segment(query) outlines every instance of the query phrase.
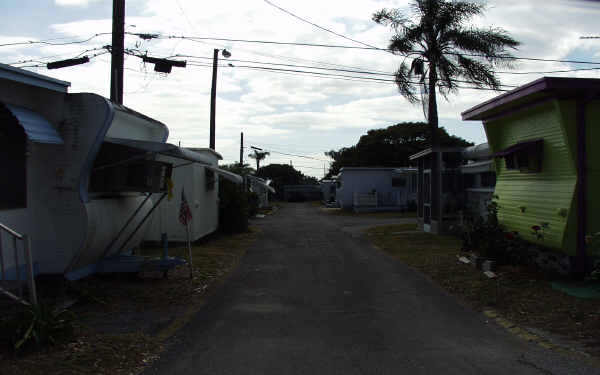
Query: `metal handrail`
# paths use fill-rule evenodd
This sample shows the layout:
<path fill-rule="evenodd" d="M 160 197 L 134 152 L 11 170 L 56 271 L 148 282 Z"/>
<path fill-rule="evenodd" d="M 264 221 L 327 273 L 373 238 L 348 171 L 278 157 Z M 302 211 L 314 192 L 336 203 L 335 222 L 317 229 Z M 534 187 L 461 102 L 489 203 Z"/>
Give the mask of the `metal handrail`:
<path fill-rule="evenodd" d="M 17 239 L 22 239 L 25 237 L 7 226 L 1 223 L 0 224 L 0 229 L 2 229 L 4 230 L 13 236 L 19 238 Z"/>
<path fill-rule="evenodd" d="M 0 287 L 0 293 L 5 295 L 18 302 L 27 306 L 32 305 L 37 306 L 37 295 L 33 269 L 33 264 L 31 254 L 31 241 L 28 235 L 20 234 L 14 230 L 5 225 L 0 222 L 0 266 L 2 274 L 1 281 L 6 281 L 6 277 L 4 259 L 4 255 L 2 245 L 2 229 L 12 237 L 12 242 L 14 250 L 14 255 L 16 274 L 16 278 L 19 288 L 19 296 L 14 295 L 2 287 Z M 30 302 L 25 301 L 22 297 L 23 293 L 22 291 L 20 266 L 19 261 L 17 240 L 23 241 L 23 249 L 26 268 L 27 280 Z"/>

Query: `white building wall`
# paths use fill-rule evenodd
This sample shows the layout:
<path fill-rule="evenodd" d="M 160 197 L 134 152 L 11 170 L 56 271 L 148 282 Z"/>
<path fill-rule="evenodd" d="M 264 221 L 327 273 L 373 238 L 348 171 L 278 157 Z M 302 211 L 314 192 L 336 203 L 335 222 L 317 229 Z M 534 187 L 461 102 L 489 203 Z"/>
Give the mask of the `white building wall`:
<path fill-rule="evenodd" d="M 173 187 L 173 198 L 169 201 L 166 197 L 156 209 L 149 220 L 149 224 L 144 236 L 144 241 L 160 242 L 162 233 L 167 233 L 169 241 L 187 241 L 186 228 L 180 223 L 179 218 L 182 190 L 183 189 L 193 217 L 190 226 L 190 237 L 193 242 L 217 230 L 218 226 L 218 182 L 219 176 L 214 174 L 216 180 L 211 190 L 207 188 L 207 183 L 205 171 L 205 167 L 197 163 L 192 163 L 173 169 L 172 175 Z M 186 164 L 184 160 L 161 156 L 158 160 L 175 163 L 173 165 Z"/>

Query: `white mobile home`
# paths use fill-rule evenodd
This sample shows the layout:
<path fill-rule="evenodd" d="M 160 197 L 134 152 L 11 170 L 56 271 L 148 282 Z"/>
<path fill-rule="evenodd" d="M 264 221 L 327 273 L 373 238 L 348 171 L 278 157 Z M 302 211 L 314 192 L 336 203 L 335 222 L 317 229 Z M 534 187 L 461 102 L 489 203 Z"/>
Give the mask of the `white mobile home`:
<path fill-rule="evenodd" d="M 416 168 L 382 168 L 360 167 L 344 167 L 336 177 L 336 201 L 341 208 L 358 210 L 403 210 L 416 200 Z"/>
<path fill-rule="evenodd" d="M 235 174 L 218 169 L 218 160 L 223 159 L 220 154 L 209 148 L 187 148 L 186 150 L 198 160 L 204 160 L 203 164 L 192 162 L 183 161 L 177 158 L 162 155 L 157 158 L 161 161 L 173 164 L 172 178 L 172 198 L 163 200 L 152 214 L 144 236 L 144 241 L 158 242 L 162 239 L 161 235 L 166 234 L 169 241 L 187 241 L 186 227 L 178 221 L 180 211 L 182 191 L 184 191 L 192 215 L 192 219 L 189 228 L 191 241 L 195 241 L 217 230 L 219 221 L 219 202 L 218 198 L 219 182 L 219 175 L 239 184 L 243 182 L 242 177 Z"/>
<path fill-rule="evenodd" d="M 156 160 L 159 154 L 202 163 L 207 161 L 188 151 L 166 143 L 168 129 L 164 124 L 95 94 L 85 93 L 67 94 L 68 83 L 0 64 L 0 151 L 0 162 L 5 165 L 7 178 L 0 181 L 0 223 L 30 237 L 32 254 L 38 273 L 64 275 L 68 278 L 78 278 L 96 272 L 122 269 L 122 264 L 110 263 L 109 258 L 116 262 L 119 255 L 141 243 L 144 223 L 156 206 L 166 196 L 173 163 Z M 5 276 L 9 278 L 16 273 L 17 262 L 4 251 Z M 12 248 L 5 235 L 2 239 L 5 250 Z"/>
<path fill-rule="evenodd" d="M 269 193 L 275 194 L 276 192 L 274 188 L 270 186 L 271 180 L 266 180 L 250 175 L 246 176 L 248 183 L 248 189 L 252 192 L 257 193 L 259 200 L 259 208 L 268 207 L 269 205 Z"/>
<path fill-rule="evenodd" d="M 464 164 L 460 166 L 460 170 L 463 177 L 463 185 L 465 193 L 464 204 L 464 214 L 468 216 L 485 216 L 488 212 L 487 207 L 495 189 L 496 175 L 493 166 L 493 162 L 488 143 L 481 144 L 465 148 L 462 153 L 463 160 L 465 160 Z"/>
<path fill-rule="evenodd" d="M 320 181 L 321 194 L 321 198 L 324 203 L 326 203 L 335 202 L 336 186 L 336 181 L 333 179 L 325 179 Z"/>

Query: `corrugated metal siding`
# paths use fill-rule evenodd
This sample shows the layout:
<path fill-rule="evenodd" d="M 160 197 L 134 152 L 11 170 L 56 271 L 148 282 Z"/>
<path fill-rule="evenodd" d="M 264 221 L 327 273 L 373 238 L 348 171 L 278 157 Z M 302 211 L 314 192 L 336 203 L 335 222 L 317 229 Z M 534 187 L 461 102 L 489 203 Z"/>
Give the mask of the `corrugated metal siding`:
<path fill-rule="evenodd" d="M 518 142 L 540 138 L 544 138 L 542 165 L 542 171 L 538 173 L 523 173 L 517 170 L 507 170 L 504 159 L 496 158 L 497 181 L 495 193 L 499 198 L 499 221 L 509 230 L 518 231 L 522 237 L 533 242 L 538 242 L 544 246 L 569 252 L 575 250 L 563 242 L 568 219 L 559 215 L 560 209 L 566 209 L 570 213 L 573 202 L 576 183 L 575 167 L 562 124 L 562 117 L 558 103 L 554 101 L 486 124 L 486 131 L 492 152 L 497 152 Z M 544 222 L 550 223 L 545 231 L 543 240 L 538 241 L 530 228 L 534 225 L 540 225 Z M 525 207 L 524 213 L 520 207 Z"/>

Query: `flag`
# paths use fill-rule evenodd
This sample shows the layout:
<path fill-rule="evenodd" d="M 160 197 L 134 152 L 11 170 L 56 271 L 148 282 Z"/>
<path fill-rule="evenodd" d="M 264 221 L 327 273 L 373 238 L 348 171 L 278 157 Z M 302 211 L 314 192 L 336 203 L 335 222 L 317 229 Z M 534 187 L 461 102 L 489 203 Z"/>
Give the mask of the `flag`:
<path fill-rule="evenodd" d="M 182 225 L 187 225 L 192 219 L 192 214 L 189 205 L 185 196 L 184 190 L 182 187 L 182 192 L 180 209 L 179 214 L 179 221 L 180 221 Z"/>

